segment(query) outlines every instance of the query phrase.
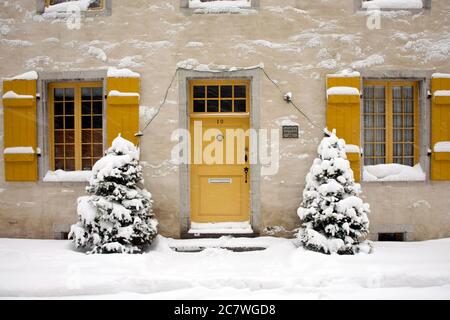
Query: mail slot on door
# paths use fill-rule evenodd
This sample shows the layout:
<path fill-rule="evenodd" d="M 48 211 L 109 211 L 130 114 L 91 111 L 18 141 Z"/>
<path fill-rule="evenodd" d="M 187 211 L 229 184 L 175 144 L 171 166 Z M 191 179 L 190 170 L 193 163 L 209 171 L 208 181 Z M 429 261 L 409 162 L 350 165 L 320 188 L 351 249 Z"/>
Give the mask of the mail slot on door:
<path fill-rule="evenodd" d="M 209 178 L 208 181 L 209 184 L 230 184 L 232 183 L 232 179 L 230 178 Z"/>

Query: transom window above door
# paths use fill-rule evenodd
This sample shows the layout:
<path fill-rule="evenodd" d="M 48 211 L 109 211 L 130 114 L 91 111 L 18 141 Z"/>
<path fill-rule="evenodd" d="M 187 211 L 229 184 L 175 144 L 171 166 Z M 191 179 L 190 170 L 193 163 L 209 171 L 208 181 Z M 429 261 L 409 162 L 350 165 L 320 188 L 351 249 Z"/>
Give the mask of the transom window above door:
<path fill-rule="evenodd" d="M 67 171 L 91 170 L 94 163 L 102 157 L 103 153 L 103 90 L 102 83 L 91 82 L 93 83 L 53 83 L 49 85 L 49 110 L 50 166 L 53 171 L 59 169 Z"/>
<path fill-rule="evenodd" d="M 249 81 L 241 80 L 208 81 L 202 81 L 192 81 L 190 85 L 191 108 L 191 112 L 196 113 L 245 113 L 249 112 Z"/>
<path fill-rule="evenodd" d="M 363 115 L 364 161 L 364 165 L 372 165 L 394 163 L 411 166 L 413 166 L 419 162 L 418 95 L 418 82 L 390 81 L 366 81 L 364 85 L 363 102 Z"/>

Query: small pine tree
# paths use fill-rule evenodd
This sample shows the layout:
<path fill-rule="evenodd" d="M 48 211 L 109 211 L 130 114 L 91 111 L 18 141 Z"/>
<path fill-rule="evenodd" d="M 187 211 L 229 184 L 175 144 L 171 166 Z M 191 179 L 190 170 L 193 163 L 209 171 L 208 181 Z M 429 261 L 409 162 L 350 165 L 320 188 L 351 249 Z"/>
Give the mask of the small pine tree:
<path fill-rule="evenodd" d="M 360 185 L 355 183 L 352 170 L 346 156 L 344 139 L 338 139 L 334 129 L 332 133 L 328 132 L 328 137 L 323 138 L 318 148 L 319 158 L 315 159 L 306 179 L 306 184 L 303 194 L 303 200 L 297 212 L 303 223 L 299 231 L 298 236 L 305 248 L 324 253 L 353 254 L 358 251 L 359 241 L 368 234 L 369 221 L 367 216 L 370 212 L 369 204 L 363 202 L 358 196 L 360 192 Z"/>
<path fill-rule="evenodd" d="M 69 238 L 73 238 L 76 247 L 82 247 L 88 249 L 88 253 L 138 253 L 151 243 L 157 234 L 157 222 L 152 212 L 152 205 L 153 201 L 149 192 L 138 185 L 143 182 L 142 167 L 138 164 L 139 151 L 131 142 L 122 138 L 119 134 L 104 157 L 95 163 L 92 170 L 92 176 L 86 189 L 90 196 L 79 197 L 77 210 L 79 221 L 71 227 Z"/>

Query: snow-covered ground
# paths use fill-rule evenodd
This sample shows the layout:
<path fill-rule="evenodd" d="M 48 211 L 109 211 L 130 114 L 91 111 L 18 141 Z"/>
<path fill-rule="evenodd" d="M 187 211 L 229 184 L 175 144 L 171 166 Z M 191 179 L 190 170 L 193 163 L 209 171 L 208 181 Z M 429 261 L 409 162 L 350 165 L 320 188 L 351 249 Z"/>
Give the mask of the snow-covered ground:
<path fill-rule="evenodd" d="M 174 241 L 159 236 L 152 251 L 141 255 L 86 255 L 73 249 L 72 243 L 68 241 L 0 239 L 0 297 L 5 298 L 17 297 L 91 299 L 101 298 L 140 299 L 371 299 L 450 299 L 450 238 L 423 242 L 374 243 L 374 254 L 361 254 L 354 256 L 323 255 L 296 248 L 291 240 L 272 238 L 260 238 L 255 242 L 268 246 L 267 250 L 241 253 L 214 248 L 207 249 L 198 253 L 181 253 L 172 251 L 169 247 Z M 250 244 L 251 240 L 246 240 L 246 245 Z M 225 243 L 222 238 L 218 243 Z"/>

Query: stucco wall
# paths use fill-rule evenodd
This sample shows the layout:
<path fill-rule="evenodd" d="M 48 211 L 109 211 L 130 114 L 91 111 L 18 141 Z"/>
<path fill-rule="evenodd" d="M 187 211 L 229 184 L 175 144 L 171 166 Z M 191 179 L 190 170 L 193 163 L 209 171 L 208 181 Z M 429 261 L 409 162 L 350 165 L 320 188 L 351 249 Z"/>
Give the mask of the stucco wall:
<path fill-rule="evenodd" d="M 201 63 L 244 67 L 263 63 L 267 71 L 287 91 L 292 91 L 296 101 L 318 126 L 325 126 L 325 74 L 354 66 L 358 70 L 436 70 L 440 72 L 450 72 L 448 53 L 450 49 L 449 1 L 432 0 L 432 9 L 421 12 L 385 12 L 381 18 L 381 29 L 369 30 L 366 25 L 367 18 L 364 13 L 355 13 L 353 0 L 318 1 L 314 0 L 261 0 L 258 13 L 249 14 L 197 15 L 186 9 L 180 9 L 178 0 L 155 0 L 113 0 L 111 16 L 83 17 L 80 30 L 69 30 L 64 23 L 36 15 L 36 0 L 0 1 L 0 77 L 8 77 L 30 70 L 44 71 L 97 70 L 111 66 L 128 67 L 140 73 L 142 81 L 141 102 L 141 125 L 148 119 L 145 112 L 159 105 L 179 61 L 192 57 Z M 262 128 L 278 128 L 281 120 L 288 118 L 300 124 L 300 138 L 296 140 L 282 140 L 280 169 L 277 175 L 261 179 L 261 227 L 280 226 L 292 230 L 300 225 L 295 211 L 300 202 L 305 178 L 322 135 L 320 131 L 312 128 L 298 112 L 284 102 L 277 89 L 267 80 L 261 79 L 260 122 Z M 386 230 L 386 225 L 394 225 L 394 231 L 410 231 L 409 239 L 416 240 L 450 236 L 450 182 L 417 182 L 413 183 L 363 183 L 364 198 L 372 205 L 372 231 Z M 0 237 L 17 237 L 50 238 L 76 220 L 75 198 L 83 193 L 84 185 L 73 183 L 4 183 L 2 158 L 0 164 Z M 171 132 L 179 127 L 178 89 L 176 84 L 169 92 L 168 102 L 142 137 L 142 156 L 147 188 L 153 193 L 161 234 L 178 237 L 180 233 L 180 197 L 178 168 L 169 162 L 171 148 L 175 143 L 170 141 Z M 3 121 L 0 128 L 3 136 Z"/>

